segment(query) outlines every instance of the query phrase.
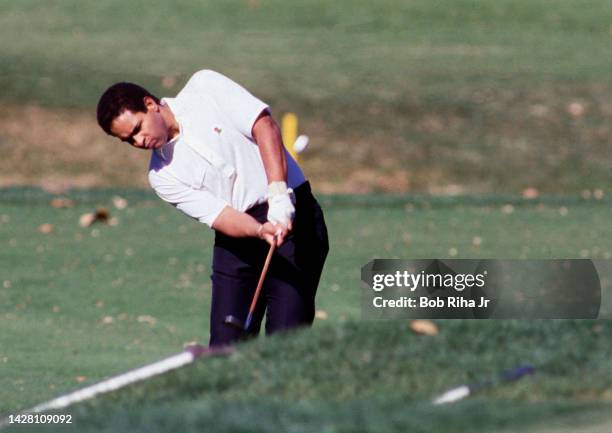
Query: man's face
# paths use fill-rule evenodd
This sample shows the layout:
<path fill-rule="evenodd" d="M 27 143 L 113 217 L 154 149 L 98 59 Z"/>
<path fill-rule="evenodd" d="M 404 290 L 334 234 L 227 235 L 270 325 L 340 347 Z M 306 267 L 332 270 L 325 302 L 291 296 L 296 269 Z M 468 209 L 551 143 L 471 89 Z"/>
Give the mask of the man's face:
<path fill-rule="evenodd" d="M 159 148 L 165 144 L 168 140 L 168 128 L 161 114 L 159 105 L 151 98 L 145 97 L 145 102 L 146 112 L 133 112 L 129 110 L 124 110 L 120 115 L 115 118 L 111 124 L 111 131 L 114 136 L 128 143 L 134 147 L 142 149 L 154 149 Z"/>

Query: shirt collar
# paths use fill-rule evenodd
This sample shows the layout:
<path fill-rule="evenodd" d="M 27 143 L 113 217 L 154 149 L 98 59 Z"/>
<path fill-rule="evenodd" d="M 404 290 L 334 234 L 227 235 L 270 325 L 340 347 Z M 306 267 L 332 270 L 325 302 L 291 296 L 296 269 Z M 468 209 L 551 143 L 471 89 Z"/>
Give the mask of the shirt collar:
<path fill-rule="evenodd" d="M 154 150 L 163 160 L 167 160 L 172 158 L 173 150 L 175 145 L 180 138 L 182 134 L 182 127 L 180 122 L 176 115 L 175 111 L 172 108 L 172 102 L 175 98 L 162 98 L 160 102 L 164 105 L 170 108 L 174 115 L 176 119 L 179 126 L 179 133 L 165 144 L 159 148 Z"/>

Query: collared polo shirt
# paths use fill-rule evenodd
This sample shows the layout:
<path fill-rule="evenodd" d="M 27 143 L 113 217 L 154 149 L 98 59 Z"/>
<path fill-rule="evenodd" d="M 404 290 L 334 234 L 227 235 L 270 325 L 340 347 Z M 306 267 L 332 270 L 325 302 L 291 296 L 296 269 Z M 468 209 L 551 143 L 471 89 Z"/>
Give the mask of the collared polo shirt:
<path fill-rule="evenodd" d="M 268 105 L 252 95 L 245 89 L 225 76 L 210 70 L 204 70 L 195 73 L 175 98 L 163 98 L 162 103 L 168 106 L 179 124 L 180 132 L 176 137 L 152 153 L 148 176 L 150 184 L 159 197 L 191 217 L 212 227 L 214 222 L 225 206 L 231 206 L 241 212 L 266 201 L 267 179 L 259 148 L 252 135 L 252 127 L 261 113 L 269 109 Z M 285 148 L 288 172 L 288 186 L 294 188 L 306 181 L 303 172 Z"/>

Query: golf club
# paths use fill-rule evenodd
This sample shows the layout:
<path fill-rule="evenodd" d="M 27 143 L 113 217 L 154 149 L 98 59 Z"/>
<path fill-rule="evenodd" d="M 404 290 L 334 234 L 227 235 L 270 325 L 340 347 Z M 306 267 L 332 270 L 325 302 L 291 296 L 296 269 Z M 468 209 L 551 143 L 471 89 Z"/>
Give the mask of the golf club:
<path fill-rule="evenodd" d="M 225 321 L 226 324 L 233 326 L 245 331 L 249 329 L 262 286 L 270 264 L 276 245 L 274 241 L 270 246 L 262 271 L 252 300 L 246 320 L 243 322 L 235 316 L 231 315 L 226 316 Z"/>

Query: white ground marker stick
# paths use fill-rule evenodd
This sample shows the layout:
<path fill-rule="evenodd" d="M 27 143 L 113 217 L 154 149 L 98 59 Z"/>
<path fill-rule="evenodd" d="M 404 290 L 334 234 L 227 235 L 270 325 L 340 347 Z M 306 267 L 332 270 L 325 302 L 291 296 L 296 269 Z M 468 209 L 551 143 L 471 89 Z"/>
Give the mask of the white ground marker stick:
<path fill-rule="evenodd" d="M 126 386 L 133 383 L 182 367 L 191 363 L 198 358 L 207 356 L 226 355 L 231 353 L 231 349 L 227 348 L 223 349 L 212 349 L 201 346 L 190 346 L 185 349 L 185 351 L 161 360 L 127 372 L 56 398 L 52 400 L 45 402 L 21 412 L 23 414 L 39 413 L 44 411 L 62 409 L 72 404 L 90 399 L 98 395 L 110 392 Z M 4 427 L 10 421 L 6 418 L 0 421 L 0 428 Z"/>
<path fill-rule="evenodd" d="M 450 389 L 432 400 L 433 405 L 442 405 L 456 402 L 465 398 L 471 395 L 475 392 L 481 389 L 491 387 L 503 383 L 511 382 L 519 380 L 525 376 L 530 375 L 535 373 L 535 368 L 528 364 L 504 371 L 494 378 L 486 380 L 470 385 L 463 385 Z"/>

